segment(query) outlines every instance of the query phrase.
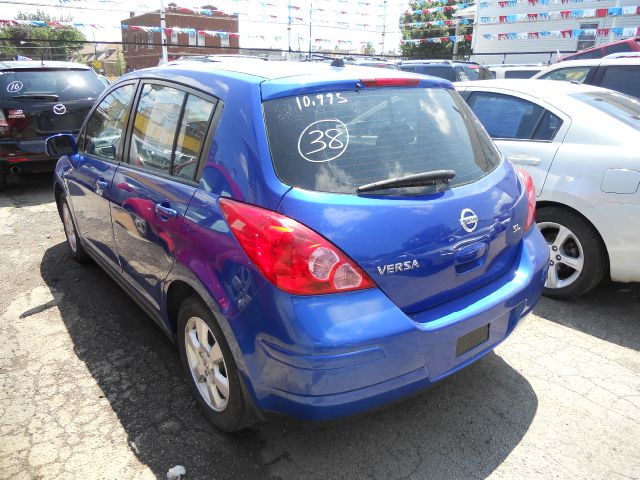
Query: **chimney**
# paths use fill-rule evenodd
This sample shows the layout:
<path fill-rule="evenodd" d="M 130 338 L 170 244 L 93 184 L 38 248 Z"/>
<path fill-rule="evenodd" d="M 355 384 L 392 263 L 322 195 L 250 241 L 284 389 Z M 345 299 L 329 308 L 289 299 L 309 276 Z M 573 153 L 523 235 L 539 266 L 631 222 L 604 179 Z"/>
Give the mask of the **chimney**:
<path fill-rule="evenodd" d="M 130 11 L 130 18 L 134 17 L 136 12 L 132 11 Z"/>

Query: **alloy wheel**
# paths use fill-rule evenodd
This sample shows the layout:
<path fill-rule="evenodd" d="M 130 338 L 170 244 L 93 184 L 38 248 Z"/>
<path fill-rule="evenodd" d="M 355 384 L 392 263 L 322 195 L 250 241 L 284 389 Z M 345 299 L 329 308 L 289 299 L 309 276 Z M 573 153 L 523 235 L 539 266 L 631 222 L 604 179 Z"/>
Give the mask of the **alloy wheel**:
<path fill-rule="evenodd" d="M 584 267 L 584 252 L 580 241 L 576 235 L 569 229 L 565 226 L 555 222 L 541 222 L 537 224 L 548 245 L 550 256 L 550 263 L 545 286 L 547 288 L 554 289 L 558 289 L 566 287 L 574 283 L 580 275 Z"/>
<path fill-rule="evenodd" d="M 202 397 L 210 408 L 217 412 L 221 412 L 226 409 L 229 399 L 229 379 L 220 344 L 207 324 L 202 318 L 192 317 L 186 322 L 184 341 L 189 370 Z"/>

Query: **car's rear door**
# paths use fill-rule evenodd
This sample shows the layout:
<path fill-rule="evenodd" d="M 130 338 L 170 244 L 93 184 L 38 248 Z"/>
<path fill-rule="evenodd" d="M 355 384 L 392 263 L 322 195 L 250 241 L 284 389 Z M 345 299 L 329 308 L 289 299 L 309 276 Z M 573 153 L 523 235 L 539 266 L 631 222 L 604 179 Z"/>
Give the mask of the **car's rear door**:
<path fill-rule="evenodd" d="M 532 97 L 507 90 L 484 88 L 462 88 L 467 102 L 503 154 L 514 164 L 528 172 L 533 177 L 537 197 L 541 193 L 543 185 L 556 153 L 564 138 L 571 122 L 568 115 L 551 106 Z"/>
<path fill-rule="evenodd" d="M 112 192 L 112 181 L 117 167 L 122 157 L 123 141 L 137 84 L 137 81 L 119 85 L 101 100 L 91 113 L 79 138 L 79 153 L 71 158 L 72 168 L 65 172 L 64 176 L 78 229 L 83 240 L 99 257 L 113 267 L 119 269 L 112 229 L 109 203 Z"/>
<path fill-rule="evenodd" d="M 124 276 L 152 306 L 158 309 L 162 282 L 170 271 L 180 250 L 180 238 L 184 215 L 197 188 L 196 177 L 202 150 L 216 105 L 216 100 L 191 89 L 166 82 L 146 80 L 141 84 L 133 113 L 123 162 L 117 170 L 113 181 L 112 212 L 114 235 Z"/>

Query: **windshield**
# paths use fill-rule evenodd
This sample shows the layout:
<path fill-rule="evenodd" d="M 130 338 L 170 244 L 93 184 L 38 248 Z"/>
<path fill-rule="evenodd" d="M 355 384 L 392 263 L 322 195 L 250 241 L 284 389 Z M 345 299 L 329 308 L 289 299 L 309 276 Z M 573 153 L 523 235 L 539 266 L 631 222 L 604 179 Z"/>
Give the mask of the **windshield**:
<path fill-rule="evenodd" d="M 106 86 L 100 81 L 98 76 L 91 70 L 84 69 L 80 70 L 66 69 L 55 70 L 49 69 L 18 69 L 20 70 L 0 72 L 0 98 L 10 99 L 18 96 L 17 100 L 26 95 L 57 95 L 60 102 L 79 99 L 90 99 L 97 98 Z"/>
<path fill-rule="evenodd" d="M 594 92 L 577 93 L 569 94 L 573 97 L 626 124 L 639 131 L 640 131 L 640 100 L 634 98 L 626 95 L 614 92 Z"/>
<path fill-rule="evenodd" d="M 339 193 L 355 193 L 358 186 L 379 181 L 435 170 L 452 169 L 457 173 L 449 185 L 453 186 L 475 181 L 494 169 L 500 160 L 500 155 L 473 114 L 455 91 L 441 88 L 378 88 L 295 96 L 268 101 L 263 104 L 270 148 L 276 173 L 284 184 L 310 190 Z M 418 187 L 419 191 L 428 191 L 434 187 Z"/>

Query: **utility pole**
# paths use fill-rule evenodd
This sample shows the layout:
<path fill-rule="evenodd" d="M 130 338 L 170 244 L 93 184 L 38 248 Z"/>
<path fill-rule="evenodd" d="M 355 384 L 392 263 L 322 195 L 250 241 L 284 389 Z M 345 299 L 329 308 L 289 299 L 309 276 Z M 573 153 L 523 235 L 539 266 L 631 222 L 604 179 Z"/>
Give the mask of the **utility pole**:
<path fill-rule="evenodd" d="M 166 64 L 168 61 L 167 42 L 166 33 L 165 28 L 166 30 L 166 22 L 165 15 L 164 0 L 160 0 L 160 24 L 161 32 L 162 54 L 162 64 Z"/>
<path fill-rule="evenodd" d="M 291 5 L 291 1 L 289 0 L 288 5 L 288 24 L 287 28 L 288 38 L 288 52 L 291 52 Z"/>
<path fill-rule="evenodd" d="M 381 53 L 384 57 L 385 47 L 386 25 L 386 18 L 387 0 L 384 0 L 383 5 L 383 19 L 382 40 L 382 46 Z"/>
<path fill-rule="evenodd" d="M 454 42 L 452 54 L 452 59 L 456 59 L 456 58 L 458 51 L 458 43 L 459 45 L 458 38 L 457 38 L 459 34 L 460 28 L 460 18 L 457 18 L 455 27 L 455 31 L 454 35 L 456 36 L 456 41 Z"/>
<path fill-rule="evenodd" d="M 310 61 L 312 54 L 312 12 L 313 8 L 312 6 L 312 2 L 310 2 L 309 17 L 309 50 L 308 57 Z"/>

